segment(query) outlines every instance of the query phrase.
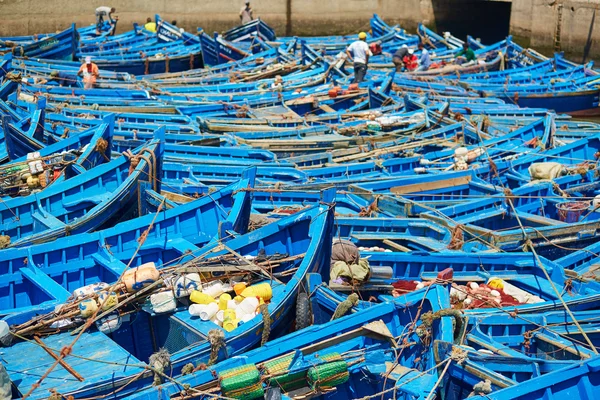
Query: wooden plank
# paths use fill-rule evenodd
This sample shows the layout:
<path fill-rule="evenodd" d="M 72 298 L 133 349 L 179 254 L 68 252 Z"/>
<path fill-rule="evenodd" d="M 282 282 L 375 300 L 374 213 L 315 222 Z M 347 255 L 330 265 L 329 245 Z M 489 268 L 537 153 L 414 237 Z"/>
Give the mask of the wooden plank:
<path fill-rule="evenodd" d="M 326 104 L 321 104 L 320 106 L 319 104 L 319 109 L 320 109 L 325 112 L 330 113 L 335 113 L 336 111 L 328 105 Z"/>
<path fill-rule="evenodd" d="M 185 204 L 195 200 L 195 199 L 189 196 L 171 192 L 162 190 L 161 194 L 169 200 L 181 204 Z"/>
<path fill-rule="evenodd" d="M 395 194 L 404 194 L 428 191 L 433 190 L 444 188 L 457 186 L 467 184 L 471 181 L 471 176 L 467 174 L 467 176 L 443 180 L 439 180 L 431 182 L 425 182 L 401 186 L 394 187 L 390 188 L 390 191 Z"/>
<path fill-rule="evenodd" d="M 408 252 L 412 251 L 412 250 L 400 244 L 388 239 L 384 239 L 383 242 L 383 244 L 387 245 L 395 249 L 396 250 L 403 252 Z"/>

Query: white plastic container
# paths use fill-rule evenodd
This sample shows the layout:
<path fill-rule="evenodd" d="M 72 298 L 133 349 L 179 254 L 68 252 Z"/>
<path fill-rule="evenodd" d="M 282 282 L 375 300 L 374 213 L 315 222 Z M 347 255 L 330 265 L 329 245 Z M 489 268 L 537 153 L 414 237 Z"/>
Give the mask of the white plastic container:
<path fill-rule="evenodd" d="M 255 297 L 248 297 L 243 300 L 238 307 L 243 314 L 248 314 L 256 312 L 257 307 L 258 308 L 259 304 L 259 300 Z"/>
<path fill-rule="evenodd" d="M 189 296 L 193 290 L 201 290 L 201 279 L 198 273 L 192 273 L 181 276 L 177 279 L 174 286 L 175 296 L 178 298 Z"/>
<path fill-rule="evenodd" d="M 224 286 L 222 281 L 218 280 L 217 281 L 213 281 L 202 285 L 202 293 L 208 294 L 214 298 L 216 298 L 220 296 L 220 295 L 224 293 Z"/>
<path fill-rule="evenodd" d="M 193 316 L 200 317 L 202 313 L 206 309 L 207 305 L 203 304 L 193 304 L 189 306 L 188 312 Z"/>
<path fill-rule="evenodd" d="M 112 333 L 120 328 L 122 324 L 121 316 L 117 313 L 112 313 L 102 318 L 95 323 L 98 330 L 106 334 Z"/>
<path fill-rule="evenodd" d="M 150 300 L 154 313 L 158 314 L 176 311 L 177 303 L 172 291 L 166 291 L 153 294 L 150 296 Z"/>
<path fill-rule="evenodd" d="M 219 310 L 218 304 L 216 303 L 210 303 L 203 308 L 200 313 L 200 318 L 205 321 L 212 320 L 215 316 Z"/>
<path fill-rule="evenodd" d="M 97 282 L 99 283 L 90 284 L 74 290 L 73 294 L 76 298 L 80 298 L 85 297 L 92 294 L 97 293 L 109 287 L 110 286 L 106 283 L 102 282 Z"/>

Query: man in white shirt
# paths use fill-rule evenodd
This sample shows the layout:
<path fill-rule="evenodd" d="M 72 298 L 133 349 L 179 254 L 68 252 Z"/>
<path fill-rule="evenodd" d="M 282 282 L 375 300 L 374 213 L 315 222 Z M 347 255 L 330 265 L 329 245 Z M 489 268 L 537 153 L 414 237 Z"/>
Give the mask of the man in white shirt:
<path fill-rule="evenodd" d="M 347 48 L 346 53 L 349 60 L 353 62 L 354 72 L 354 83 L 359 83 L 363 81 L 365 76 L 367 72 L 367 68 L 369 57 L 372 55 L 368 45 L 366 42 L 366 33 L 360 32 L 358 36 L 359 40 L 355 41 Z"/>
<path fill-rule="evenodd" d="M 251 7 L 250 6 L 250 1 L 246 1 L 244 6 L 241 10 L 239 15 L 240 17 L 241 23 L 244 24 L 251 22 L 253 19 L 253 11 Z"/>
<path fill-rule="evenodd" d="M 101 32 L 102 25 L 104 21 L 104 18 L 107 17 L 112 26 L 113 22 L 112 14 L 116 12 L 116 10 L 113 6 L 112 8 L 105 6 L 100 6 L 102 7 L 98 7 L 95 11 L 97 32 L 98 36 Z"/>

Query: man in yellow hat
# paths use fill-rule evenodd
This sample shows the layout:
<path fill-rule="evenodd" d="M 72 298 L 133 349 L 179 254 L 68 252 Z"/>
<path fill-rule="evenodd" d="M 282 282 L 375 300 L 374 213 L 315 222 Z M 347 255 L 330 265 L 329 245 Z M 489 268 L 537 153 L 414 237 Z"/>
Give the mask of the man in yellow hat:
<path fill-rule="evenodd" d="M 363 81 L 367 71 L 368 62 L 369 58 L 372 54 L 366 41 L 367 36 L 365 32 L 360 32 L 358 36 L 358 40 L 354 42 L 347 48 L 346 53 L 349 60 L 353 62 L 354 72 L 354 83 L 359 83 Z"/>

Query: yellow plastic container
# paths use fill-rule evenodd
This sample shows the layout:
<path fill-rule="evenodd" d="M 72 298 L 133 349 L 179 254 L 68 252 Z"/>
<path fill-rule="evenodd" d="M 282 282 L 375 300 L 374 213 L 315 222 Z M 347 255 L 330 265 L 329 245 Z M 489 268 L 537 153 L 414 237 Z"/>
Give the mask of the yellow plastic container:
<path fill-rule="evenodd" d="M 239 304 L 240 303 L 244 300 L 244 297 L 240 296 L 242 295 L 238 295 L 233 298 L 233 299 L 235 302 Z"/>
<path fill-rule="evenodd" d="M 98 309 L 98 305 L 96 301 L 93 299 L 87 299 L 79 303 L 79 305 L 80 315 L 84 318 L 88 318 L 92 316 Z"/>
<path fill-rule="evenodd" d="M 239 323 L 239 320 L 235 319 L 226 319 L 223 323 L 223 329 L 227 331 L 228 332 L 230 332 L 237 328 Z"/>
<path fill-rule="evenodd" d="M 504 289 L 504 283 L 502 279 L 496 278 L 492 278 L 487 283 L 489 287 L 496 289 L 500 289 L 500 290 Z"/>
<path fill-rule="evenodd" d="M 247 287 L 246 283 L 242 283 L 235 284 L 233 288 L 235 292 L 236 295 L 241 295 L 242 293 Z"/>
<path fill-rule="evenodd" d="M 118 297 L 116 293 L 114 292 L 108 292 L 104 291 L 99 294 L 98 302 L 101 306 L 104 311 L 109 309 L 117 305 L 118 303 Z"/>
<path fill-rule="evenodd" d="M 219 298 L 219 309 L 222 310 L 227 310 L 228 306 L 228 301 L 232 299 L 230 295 L 226 293 L 223 293 Z"/>
<path fill-rule="evenodd" d="M 261 283 L 256 285 L 253 285 L 245 289 L 240 295 L 246 298 L 249 297 L 257 297 L 261 298 L 265 301 L 269 301 L 272 297 L 272 289 L 269 283 Z"/>
<path fill-rule="evenodd" d="M 236 319 L 236 314 L 235 310 L 231 309 L 226 309 L 224 312 L 224 320 L 231 319 Z"/>
<path fill-rule="evenodd" d="M 208 304 L 216 302 L 216 301 L 212 296 L 195 290 L 191 292 L 190 299 L 193 303 L 200 304 Z"/>

